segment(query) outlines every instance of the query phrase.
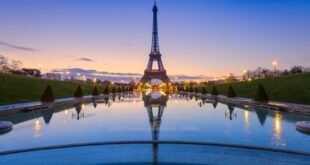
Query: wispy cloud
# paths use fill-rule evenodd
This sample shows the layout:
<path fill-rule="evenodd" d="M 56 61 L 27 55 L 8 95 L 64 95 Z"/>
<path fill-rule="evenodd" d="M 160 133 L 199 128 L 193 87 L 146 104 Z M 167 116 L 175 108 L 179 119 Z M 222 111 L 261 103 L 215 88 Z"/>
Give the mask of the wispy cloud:
<path fill-rule="evenodd" d="M 68 68 L 64 69 L 54 69 L 53 72 L 58 73 L 64 73 L 68 71 L 70 72 L 71 76 L 76 76 L 78 72 L 79 74 L 87 76 L 88 79 L 96 78 L 102 80 L 108 80 L 118 82 L 122 82 L 120 81 L 124 80 L 128 82 L 135 78 L 137 82 L 138 82 L 143 75 L 139 73 L 123 73 L 111 72 L 103 71 L 91 70 L 87 70 L 80 68 Z M 169 75 L 170 79 L 173 80 L 178 79 L 179 81 L 190 80 L 202 80 L 211 79 L 211 77 L 209 77 L 202 75 L 193 76 L 187 75 Z"/>
<path fill-rule="evenodd" d="M 93 62 L 93 59 L 88 58 L 84 57 L 82 58 L 80 58 L 76 60 L 87 62 Z"/>
<path fill-rule="evenodd" d="M 28 51 L 33 52 L 37 51 L 36 49 L 28 47 L 21 46 L 12 44 L 5 42 L 0 41 L 0 47 L 2 47 L 6 49 L 9 49 L 23 51 Z"/>

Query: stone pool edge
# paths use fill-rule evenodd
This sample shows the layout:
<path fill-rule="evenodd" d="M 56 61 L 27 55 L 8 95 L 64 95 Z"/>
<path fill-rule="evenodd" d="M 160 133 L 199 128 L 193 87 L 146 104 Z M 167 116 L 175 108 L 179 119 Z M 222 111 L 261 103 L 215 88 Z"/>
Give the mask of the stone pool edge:
<path fill-rule="evenodd" d="M 53 102 L 46 102 L 48 103 L 40 102 L 31 102 L 28 104 L 24 106 L 17 106 L 20 104 L 14 104 L 10 105 L 0 106 L 0 116 L 2 116 L 19 113 L 28 112 L 32 111 L 39 110 L 47 109 L 61 106 L 65 105 L 70 104 L 70 105 L 79 103 L 88 102 L 95 100 L 109 98 L 110 95 L 102 94 L 98 96 L 85 96 L 81 98 L 71 98 L 57 99 Z"/>
<path fill-rule="evenodd" d="M 264 103 L 266 102 L 260 102 L 254 101 L 254 99 L 238 97 L 233 98 L 229 98 L 223 95 L 213 96 L 209 94 L 194 93 L 184 92 L 180 92 L 180 94 L 185 94 L 190 96 L 194 96 L 198 98 L 205 99 L 211 99 L 211 100 L 215 99 L 220 102 L 226 104 L 234 104 L 243 108 L 247 108 L 250 106 L 258 107 L 259 108 L 272 110 L 289 112 L 294 113 L 306 115 L 310 115 L 310 105 L 298 104 L 289 103 L 283 102 L 279 102 L 271 101 Z"/>

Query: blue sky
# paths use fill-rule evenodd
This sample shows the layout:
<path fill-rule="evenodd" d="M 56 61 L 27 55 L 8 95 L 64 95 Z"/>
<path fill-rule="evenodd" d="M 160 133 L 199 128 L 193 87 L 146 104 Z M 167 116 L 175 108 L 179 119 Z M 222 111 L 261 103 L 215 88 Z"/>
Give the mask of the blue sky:
<path fill-rule="evenodd" d="M 283 69 L 296 65 L 310 66 L 310 1 L 294 0 L 170 0 L 158 0 L 159 12 L 159 33 L 160 47 L 163 57 L 163 62 L 169 74 L 220 76 L 230 73 L 241 74 L 243 69 L 254 69 L 259 66 L 271 69 L 271 61 L 276 60 L 279 64 L 279 68 Z M 142 73 L 146 66 L 151 44 L 152 8 L 153 0 L 0 0 L 0 54 L 13 59 L 21 60 L 26 67 L 36 67 L 41 63 L 43 69 L 48 70 L 58 68 L 76 68 L 93 69 L 101 71 Z"/>

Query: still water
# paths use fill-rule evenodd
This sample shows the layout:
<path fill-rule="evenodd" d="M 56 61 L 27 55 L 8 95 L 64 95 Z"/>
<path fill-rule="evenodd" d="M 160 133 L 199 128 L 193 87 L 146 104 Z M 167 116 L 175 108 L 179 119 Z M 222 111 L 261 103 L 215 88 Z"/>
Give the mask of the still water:
<path fill-rule="evenodd" d="M 305 120 L 310 121 L 310 116 L 306 116 L 288 113 L 259 109 L 252 107 L 237 107 L 233 105 L 228 105 L 220 103 L 208 103 L 204 104 L 199 100 L 175 94 L 170 95 L 162 92 L 131 93 L 123 97 L 110 98 L 108 102 L 102 100 L 95 103 L 88 103 L 48 110 L 37 111 L 0 117 L 0 121 L 10 121 L 14 123 L 14 127 L 12 131 L 0 135 L 0 151 L 55 145 L 91 142 L 104 141 L 137 140 L 180 140 L 212 142 L 249 145 L 304 151 L 310 152 L 310 135 L 302 133 L 296 130 L 294 125 L 296 121 Z"/>

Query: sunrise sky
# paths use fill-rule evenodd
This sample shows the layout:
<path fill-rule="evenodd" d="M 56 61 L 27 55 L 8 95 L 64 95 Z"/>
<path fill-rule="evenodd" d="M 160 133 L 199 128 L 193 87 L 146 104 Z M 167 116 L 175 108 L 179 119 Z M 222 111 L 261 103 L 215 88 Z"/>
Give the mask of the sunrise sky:
<path fill-rule="evenodd" d="M 310 66 L 310 1 L 304 0 L 202 0 L 158 0 L 159 14 L 159 39 L 163 62 L 169 74 L 220 76 L 230 73 L 241 74 L 243 69 L 254 69 L 259 66 L 271 69 L 272 60 L 278 61 L 280 69 L 288 68 L 294 65 Z M 0 54 L 9 58 L 22 61 L 25 67 L 37 67 L 41 64 L 43 70 L 70 68 L 94 69 L 100 71 L 132 73 L 142 73 L 146 67 L 151 46 L 152 14 L 153 0 L 0 0 Z"/>

